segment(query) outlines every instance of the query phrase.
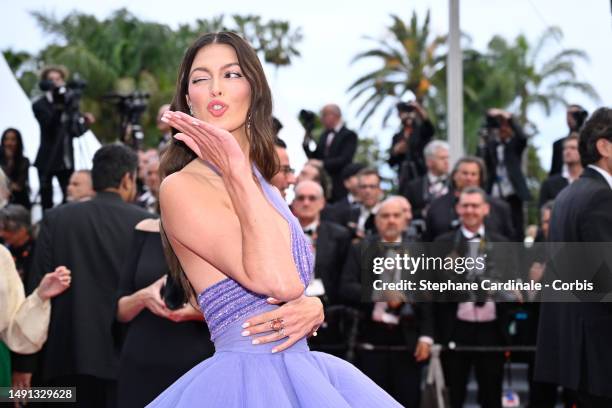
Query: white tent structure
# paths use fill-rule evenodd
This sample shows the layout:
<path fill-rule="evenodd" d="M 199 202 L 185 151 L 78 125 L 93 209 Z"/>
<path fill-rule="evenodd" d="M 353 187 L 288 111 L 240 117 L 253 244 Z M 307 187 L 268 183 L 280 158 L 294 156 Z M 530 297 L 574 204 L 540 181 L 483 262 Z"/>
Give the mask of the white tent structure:
<path fill-rule="evenodd" d="M 0 53 L 0 133 L 10 127 L 18 129 L 22 134 L 24 145 L 24 154 L 33 164 L 40 142 L 40 129 L 32 110 L 32 104 L 14 76 L 3 55 Z M 75 169 L 91 169 L 92 159 L 95 152 L 101 145 L 93 133 L 89 131 L 82 136 L 73 140 L 75 159 Z M 38 176 L 35 168 L 31 166 L 29 180 L 33 198 L 38 195 Z M 55 185 L 55 201 L 58 202 L 59 186 Z"/>

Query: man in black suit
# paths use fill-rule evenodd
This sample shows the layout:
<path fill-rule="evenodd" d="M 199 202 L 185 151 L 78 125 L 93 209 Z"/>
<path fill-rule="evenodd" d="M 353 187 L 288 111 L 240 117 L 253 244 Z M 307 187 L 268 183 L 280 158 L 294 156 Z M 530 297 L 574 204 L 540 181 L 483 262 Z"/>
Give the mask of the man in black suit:
<path fill-rule="evenodd" d="M 309 343 L 312 349 L 329 352 L 340 357 L 345 357 L 347 350 L 347 327 L 344 323 L 346 317 L 339 298 L 340 276 L 342 269 L 350 244 L 350 232 L 340 225 L 330 221 L 321 220 L 320 214 L 325 204 L 322 185 L 310 180 L 305 180 L 298 183 L 295 188 L 295 196 L 292 206 L 293 213 L 298 219 L 307 237 L 310 241 L 312 250 L 315 256 L 314 273 L 314 278 L 306 290 L 306 294 L 310 296 L 318 296 L 324 304 L 325 310 L 325 322 L 318 328 L 318 336 L 309 338 Z"/>
<path fill-rule="evenodd" d="M 422 362 L 429 358 L 434 326 L 432 304 L 418 302 L 416 297 L 407 291 L 374 291 L 372 285 L 374 278 L 373 270 L 375 258 L 382 257 L 393 258 L 397 255 L 401 256 L 420 253 L 422 249 L 414 237 L 406 233 L 410 222 L 410 212 L 405 210 L 405 202 L 404 197 L 389 197 L 381 204 L 376 216 L 376 225 L 380 235 L 371 235 L 351 248 L 342 272 L 342 283 L 340 291 L 345 301 L 359 308 L 361 312 L 358 339 L 358 343 L 365 346 L 359 352 L 357 365 L 367 375 L 405 407 L 419 407 Z M 399 281 L 405 277 L 404 271 L 388 270 L 375 279 L 381 278 L 390 283 Z M 396 350 L 389 350 L 390 346 Z"/>
<path fill-rule="evenodd" d="M 578 147 L 579 141 L 579 133 L 573 133 L 563 140 L 563 159 L 564 165 L 561 173 L 549 176 L 541 185 L 539 199 L 539 206 L 540 208 L 547 202 L 555 199 L 561 190 L 579 178 L 583 170 Z"/>
<path fill-rule="evenodd" d="M 488 177 L 486 184 L 486 189 L 489 194 L 504 200 L 510 205 L 512 214 L 512 224 L 518 239 L 522 241 L 524 234 L 524 228 L 523 203 L 531 199 L 531 195 L 527 186 L 526 179 L 521 167 L 523 152 L 527 146 L 527 137 L 514 117 L 508 112 L 497 109 L 489 109 L 487 113 L 487 137 L 480 141 L 476 154 L 485 161 Z"/>
<path fill-rule="evenodd" d="M 587 117 L 588 117 L 588 113 L 582 106 L 575 104 L 567 106 L 566 116 L 566 120 L 569 130 L 568 135 L 570 135 L 574 132 L 579 132 Z M 566 137 L 562 137 L 553 143 L 553 152 L 550 172 L 549 173 L 550 176 L 561 173 L 563 169 L 563 159 L 564 141 Z"/>
<path fill-rule="evenodd" d="M 449 192 L 449 146 L 447 142 L 439 140 L 435 140 L 427 144 L 424 150 L 425 159 L 427 167 L 427 173 L 423 176 L 413 180 L 406 184 L 399 186 L 399 193 L 407 198 L 412 206 L 413 215 L 415 219 L 424 219 L 425 217 L 427 208 L 433 200 Z"/>
<path fill-rule="evenodd" d="M 295 196 L 292 206 L 293 213 L 298 219 L 305 233 L 311 242 L 313 251 L 315 255 L 314 279 L 306 292 L 320 297 L 325 305 L 335 305 L 339 303 L 338 295 L 340 274 L 350 243 L 350 234 L 347 228 L 333 222 L 320 219 L 320 213 L 325 204 L 322 188 L 317 182 L 306 180 L 299 183 L 295 188 Z"/>
<path fill-rule="evenodd" d="M 72 270 L 72 285 L 70 289 L 53 300 L 48 339 L 42 353 L 41 375 L 46 386 L 78 386 L 77 403 L 69 406 L 88 407 L 112 407 L 115 403 L 115 382 L 118 366 L 118 355 L 112 332 L 116 306 L 116 293 L 120 277 L 119 272 L 133 235 L 134 226 L 140 221 L 151 216 L 144 210 L 129 203 L 135 199 L 136 183 L 137 155 L 130 149 L 122 145 L 115 144 L 102 147 L 95 154 L 93 160 L 92 179 L 96 196 L 88 201 L 69 203 L 48 211 L 42 222 L 32 264 L 33 288 L 47 270 L 53 270 L 56 265 L 65 265 Z"/>
<path fill-rule="evenodd" d="M 423 176 L 426 172 L 426 165 L 423 153 L 425 147 L 433 138 L 435 130 L 425 110 L 415 101 L 407 103 L 400 102 L 396 105 L 401 123 L 401 130 L 393 136 L 389 155 L 388 164 L 392 167 L 397 167 L 399 179 L 399 184 L 405 184 L 418 177 Z"/>
<path fill-rule="evenodd" d="M 500 346 L 508 342 L 506 305 L 497 302 L 487 294 L 468 292 L 465 301 L 457 302 L 455 296 L 436 303 L 436 340 L 444 345 L 454 344 L 458 346 Z M 508 274 L 487 269 L 492 256 L 487 246 L 482 246 L 483 242 L 492 243 L 508 241 L 503 237 L 487 228 L 484 221 L 490 209 L 485 191 L 478 187 L 468 187 L 461 192 L 456 208 L 460 221 L 459 229 L 442 234 L 435 241 L 439 256 L 444 257 L 454 253 L 458 256 L 475 258 L 482 255 L 487 261 L 485 268 L 474 272 L 475 276 L 488 277 L 495 273 L 500 277 Z M 490 408 L 501 408 L 501 402 L 504 358 L 502 353 L 455 352 L 451 350 L 444 353 L 442 360 L 450 394 L 450 407 L 455 408 L 462 408 L 465 401 L 467 386 L 471 368 L 474 367 L 478 387 L 478 397 L 480 406 Z M 457 279 L 469 276 L 469 272 L 459 275 L 452 271 L 450 279 Z M 516 268 L 506 266 L 511 273 L 516 272 Z"/>
<path fill-rule="evenodd" d="M 383 196 L 383 192 L 380 186 L 380 176 L 377 170 L 370 168 L 364 168 L 357 173 L 358 187 L 358 205 L 335 207 L 331 212 L 332 220 L 344 226 L 350 230 L 353 238 L 357 240 L 362 239 L 366 236 L 376 232 L 375 216 Z"/>
<path fill-rule="evenodd" d="M 451 173 L 451 190 L 446 194 L 432 201 L 426 216 L 426 227 L 425 240 L 432 241 L 439 235 L 457 228 L 460 223 L 456 211 L 456 206 L 460 192 L 467 187 L 483 187 L 485 170 L 483 161 L 479 158 L 471 156 L 466 156 L 457 161 Z M 485 220 L 486 225 L 488 229 L 509 239 L 515 239 L 516 235 L 511 222 L 511 213 L 509 205 L 504 201 L 498 198 L 488 197 L 490 211 Z"/>
<path fill-rule="evenodd" d="M 66 69 L 59 67 L 47 67 L 41 74 L 41 83 L 45 84 L 44 88 L 48 90 L 33 105 L 34 114 L 40 126 L 40 144 L 34 165 L 38 170 L 40 186 L 41 205 L 44 210 L 53 207 L 53 195 L 52 182 L 53 176 L 57 178 L 63 194 L 63 202 L 66 198 L 66 190 L 70 176 L 74 169 L 74 155 L 72 143 L 73 137 L 81 136 L 87 129 L 86 125 L 93 122 L 93 116 L 87 112 L 76 124 L 72 123 L 66 112 L 66 106 L 56 89 L 64 89 L 67 75 Z"/>
<path fill-rule="evenodd" d="M 536 358 L 535 380 L 562 385 L 577 392 L 583 407 L 612 407 L 612 354 L 609 349 L 612 342 L 612 305 L 608 303 L 581 303 L 543 303 L 541 307 Z M 612 109 L 599 108 L 585 124 L 580 134 L 579 149 L 584 170 L 580 178 L 561 192 L 555 201 L 550 226 L 550 242 L 612 242 Z M 584 265 L 582 270 L 586 277 L 591 278 L 595 271 Z M 588 264 L 588 255 L 577 257 L 579 262 Z"/>
<path fill-rule="evenodd" d="M 341 175 L 344 168 L 352 161 L 356 151 L 358 138 L 356 133 L 346 127 L 342 119 L 341 109 L 336 105 L 330 104 L 322 108 L 321 117 L 322 124 L 325 128 L 318 141 L 313 151 L 310 146 L 312 139 L 310 132 L 306 133 L 303 144 L 303 148 L 306 155 L 309 159 L 314 159 L 322 161 L 323 166 L 332 179 L 332 193 L 330 201 L 335 202 L 339 200 L 347 194 Z"/>

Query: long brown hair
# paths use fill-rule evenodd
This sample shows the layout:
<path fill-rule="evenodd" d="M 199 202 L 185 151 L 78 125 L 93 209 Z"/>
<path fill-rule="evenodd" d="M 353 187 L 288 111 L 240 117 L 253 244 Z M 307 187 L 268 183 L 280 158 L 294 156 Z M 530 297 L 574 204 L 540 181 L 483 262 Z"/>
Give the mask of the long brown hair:
<path fill-rule="evenodd" d="M 227 32 L 207 33 L 198 38 L 187 50 L 179 69 L 175 93 L 170 110 L 190 113 L 186 98 L 189 84 L 189 74 L 195 58 L 200 49 L 211 44 L 225 44 L 230 46 L 235 50 L 240 67 L 251 88 L 251 100 L 247 116 L 249 124 L 247 128 L 247 138 L 250 148 L 249 155 L 251 160 L 258 168 L 265 179 L 269 181 L 278 171 L 280 167 L 279 161 L 274 148 L 274 134 L 272 124 L 272 98 L 270 89 L 261 64 L 254 49 L 243 39 L 235 33 Z M 183 142 L 173 139 L 161 158 L 159 172 L 162 179 L 175 172 L 179 171 L 197 156 Z M 185 275 L 180 263 L 173 250 L 161 225 L 161 233 L 164 250 L 170 271 L 170 278 L 180 283 L 185 293 L 185 298 L 189 299 L 195 292 Z"/>

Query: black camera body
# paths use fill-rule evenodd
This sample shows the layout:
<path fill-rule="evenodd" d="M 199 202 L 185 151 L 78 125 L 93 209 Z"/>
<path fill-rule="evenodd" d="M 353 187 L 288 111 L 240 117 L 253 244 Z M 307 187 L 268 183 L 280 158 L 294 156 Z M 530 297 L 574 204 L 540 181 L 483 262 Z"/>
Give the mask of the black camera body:
<path fill-rule="evenodd" d="M 302 109 L 299 113 L 299 120 L 302 125 L 307 132 L 311 132 L 315 127 L 316 123 L 316 114 L 313 112 L 308 110 Z"/>
<path fill-rule="evenodd" d="M 501 121 L 501 117 L 499 116 L 487 114 L 486 116 L 485 123 L 485 127 L 489 128 L 490 129 L 498 129 L 500 128 L 502 123 Z"/>
<path fill-rule="evenodd" d="M 399 113 L 409 113 L 415 111 L 415 107 L 412 104 L 404 102 L 400 102 L 396 104 L 396 109 L 397 109 Z"/>
<path fill-rule="evenodd" d="M 145 92 L 136 91 L 129 94 L 123 94 L 115 93 L 107 94 L 104 98 L 115 104 L 119 113 L 120 121 L 120 141 L 136 149 L 140 147 L 144 138 L 144 133 L 140 122 L 140 118 L 146 110 L 148 105 L 149 94 Z"/>
<path fill-rule="evenodd" d="M 579 131 L 582 127 L 588 116 L 588 112 L 586 110 L 582 109 L 580 110 L 571 112 L 570 114 L 571 114 L 576 124 L 576 125 L 574 130 Z"/>
<path fill-rule="evenodd" d="M 53 82 L 48 80 L 41 80 L 38 87 L 44 92 L 50 91 L 52 96 L 52 105 L 57 112 L 61 112 L 61 119 L 62 127 L 69 137 L 78 137 L 85 133 L 87 129 L 85 121 L 80 112 L 80 101 L 87 84 L 76 72 L 72 79 L 64 85 L 58 87 L 54 86 Z"/>
<path fill-rule="evenodd" d="M 72 80 L 71 80 L 64 85 L 58 87 L 54 86 L 53 82 L 49 80 L 41 80 L 38 87 L 44 92 L 50 91 L 52 96 L 52 103 L 56 109 L 71 112 L 78 112 L 80 102 L 83 92 L 87 85 L 87 82 L 81 78 L 78 74 L 75 74 Z"/>

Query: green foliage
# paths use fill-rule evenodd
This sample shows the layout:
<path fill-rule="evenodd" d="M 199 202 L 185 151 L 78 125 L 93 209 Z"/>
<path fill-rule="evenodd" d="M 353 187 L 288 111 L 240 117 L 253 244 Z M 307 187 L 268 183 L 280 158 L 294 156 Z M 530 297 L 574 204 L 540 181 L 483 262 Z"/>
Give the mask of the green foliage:
<path fill-rule="evenodd" d="M 362 116 L 362 125 L 370 119 L 374 112 L 381 108 L 386 109 L 383 119 L 383 127 L 394 112 L 396 103 L 408 97 L 415 99 L 421 104 L 425 103 L 431 91 L 431 79 L 440 67 L 440 62 L 437 57 L 437 50 L 445 42 L 443 37 L 430 38 L 429 26 L 430 22 L 430 16 L 429 11 L 420 25 L 415 11 L 408 25 L 395 15 L 391 15 L 393 22 L 387 29 L 386 38 L 379 40 L 366 38 L 377 43 L 378 48 L 374 48 L 358 54 L 353 59 L 353 63 L 361 60 L 374 58 L 380 60 L 381 64 L 379 68 L 360 77 L 349 87 L 348 91 L 353 93 L 352 101 L 365 98 L 356 114 Z"/>
<path fill-rule="evenodd" d="M 302 39 L 300 29 L 293 30 L 288 22 L 275 20 L 265 22 L 258 16 L 232 16 L 228 23 L 223 15 L 205 19 L 199 19 L 191 24 L 181 24 L 176 30 L 164 24 L 140 20 L 125 9 L 114 11 L 107 19 L 99 20 L 94 16 L 74 11 L 61 19 L 42 12 L 32 12 L 33 17 L 44 32 L 52 36 L 53 42 L 36 55 L 6 50 L 4 55 L 26 93 L 31 96 L 37 95 L 38 69 L 47 64 L 61 64 L 88 81 L 88 85 L 84 93 L 83 108 L 95 114 L 99 118 L 92 128 L 99 138 L 108 141 L 116 139 L 118 134 L 117 109 L 102 97 L 110 92 L 130 93 L 137 90 L 147 92 L 151 95 L 148 110 L 143 117 L 146 144 L 156 145 L 158 137 L 155 120 L 158 106 L 170 102 L 174 93 L 178 68 L 184 52 L 197 37 L 204 33 L 224 30 L 238 32 L 251 44 L 264 61 L 277 67 L 290 65 L 294 57 L 300 56 L 297 45 Z"/>

